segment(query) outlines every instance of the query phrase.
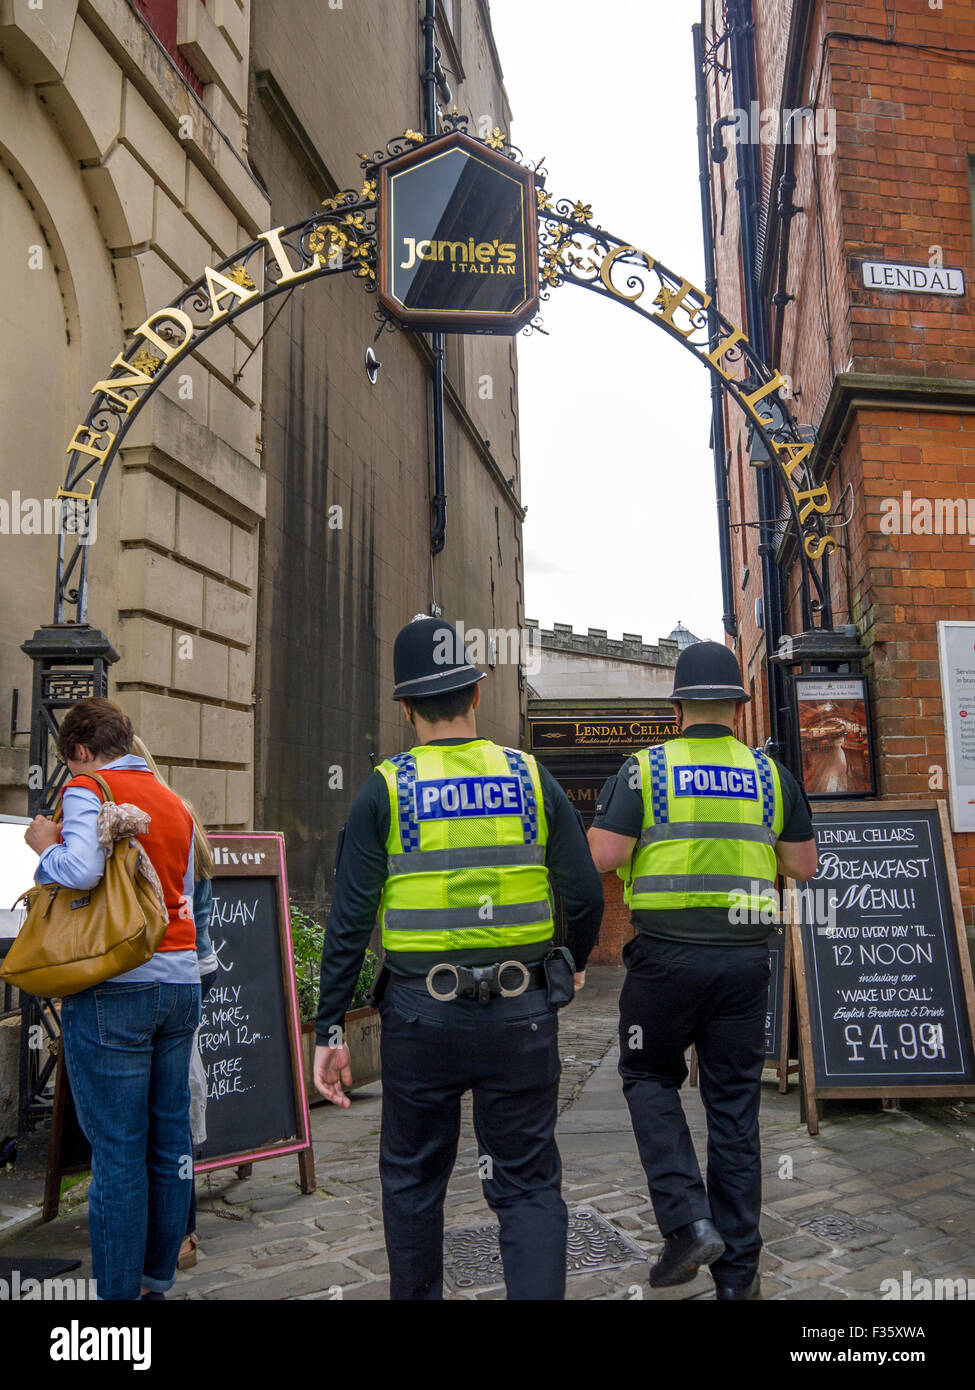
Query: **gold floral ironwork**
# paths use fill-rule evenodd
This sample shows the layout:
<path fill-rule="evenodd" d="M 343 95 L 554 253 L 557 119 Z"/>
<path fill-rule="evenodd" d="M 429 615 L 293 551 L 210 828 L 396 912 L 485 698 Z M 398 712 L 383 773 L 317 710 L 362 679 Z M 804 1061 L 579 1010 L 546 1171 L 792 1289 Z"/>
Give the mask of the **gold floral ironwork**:
<path fill-rule="evenodd" d="M 227 273 L 227 278 L 242 287 L 248 289 L 252 289 L 256 288 L 254 281 L 244 266 L 238 266 Z"/>
<path fill-rule="evenodd" d="M 147 375 L 153 376 L 162 364 L 163 359 L 152 354 L 144 347 L 130 360 L 133 367 Z"/>
<path fill-rule="evenodd" d="M 488 147 L 497 150 L 503 150 L 506 139 L 506 133 L 496 126 L 495 126 L 491 134 L 484 139 Z"/>

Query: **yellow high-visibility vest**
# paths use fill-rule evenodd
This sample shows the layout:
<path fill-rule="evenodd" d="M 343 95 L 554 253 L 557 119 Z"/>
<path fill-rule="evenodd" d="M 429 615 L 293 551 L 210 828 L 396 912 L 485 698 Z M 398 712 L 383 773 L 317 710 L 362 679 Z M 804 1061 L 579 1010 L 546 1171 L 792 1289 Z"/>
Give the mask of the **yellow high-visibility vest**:
<path fill-rule="evenodd" d="M 637 753 L 644 807 L 642 832 L 629 864 L 617 871 L 624 882 L 624 899 L 634 911 L 740 907 L 757 912 L 776 906 L 775 885 L 777 870 L 774 847 L 784 825 L 784 805 L 778 770 L 772 760 L 729 736 L 716 738 L 679 738 Z"/>
<path fill-rule="evenodd" d="M 548 831 L 537 764 L 531 755 L 479 739 L 458 745 L 422 745 L 381 763 L 377 769 L 386 780 L 390 807 L 390 828 L 387 840 L 388 872 L 380 906 L 383 945 L 390 952 L 444 952 L 475 948 L 504 948 L 551 941 L 554 929 L 552 900 L 545 855 Z"/>

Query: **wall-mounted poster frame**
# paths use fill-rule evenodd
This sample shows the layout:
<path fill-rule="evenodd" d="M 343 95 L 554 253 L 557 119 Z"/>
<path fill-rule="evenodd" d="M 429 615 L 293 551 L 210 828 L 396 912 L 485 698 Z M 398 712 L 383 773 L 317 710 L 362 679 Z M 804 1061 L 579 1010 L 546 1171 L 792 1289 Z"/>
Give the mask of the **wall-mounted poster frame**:
<path fill-rule="evenodd" d="M 872 739 L 869 694 L 866 675 L 796 675 L 793 684 L 796 723 L 804 788 L 810 800 L 856 799 L 876 795 L 876 777 Z"/>

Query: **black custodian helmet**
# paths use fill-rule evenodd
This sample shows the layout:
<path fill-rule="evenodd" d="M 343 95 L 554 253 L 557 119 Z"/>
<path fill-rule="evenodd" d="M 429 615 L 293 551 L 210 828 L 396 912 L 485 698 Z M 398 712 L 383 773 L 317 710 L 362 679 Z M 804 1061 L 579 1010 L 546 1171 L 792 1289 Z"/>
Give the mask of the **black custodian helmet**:
<path fill-rule="evenodd" d="M 394 699 L 408 699 L 441 694 L 475 684 L 486 676 L 470 660 L 460 636 L 454 627 L 444 619 L 419 614 L 397 634 L 394 646 Z"/>
<path fill-rule="evenodd" d="M 670 699 L 675 700 L 734 700 L 738 702 L 749 701 L 751 697 L 744 689 L 737 660 L 733 652 L 718 642 L 702 641 L 686 647 L 679 655 L 675 669 L 675 683 Z"/>

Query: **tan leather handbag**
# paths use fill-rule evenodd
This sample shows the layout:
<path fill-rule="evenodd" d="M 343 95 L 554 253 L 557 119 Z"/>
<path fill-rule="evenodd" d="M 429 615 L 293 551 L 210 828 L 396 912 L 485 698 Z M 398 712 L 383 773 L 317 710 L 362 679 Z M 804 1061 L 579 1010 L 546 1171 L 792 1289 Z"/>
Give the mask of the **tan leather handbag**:
<path fill-rule="evenodd" d="M 150 865 L 151 878 L 139 871 L 140 858 L 149 859 L 139 841 L 133 838 L 116 842 L 107 857 L 103 877 L 89 891 L 52 884 L 35 885 L 16 901 L 28 903 L 27 917 L 0 967 L 0 979 L 24 992 L 44 998 L 57 998 L 73 994 L 148 962 L 161 942 L 168 926 L 168 913 L 150 879 L 156 877 Z M 110 803 L 116 801 L 106 781 L 92 773 Z"/>

